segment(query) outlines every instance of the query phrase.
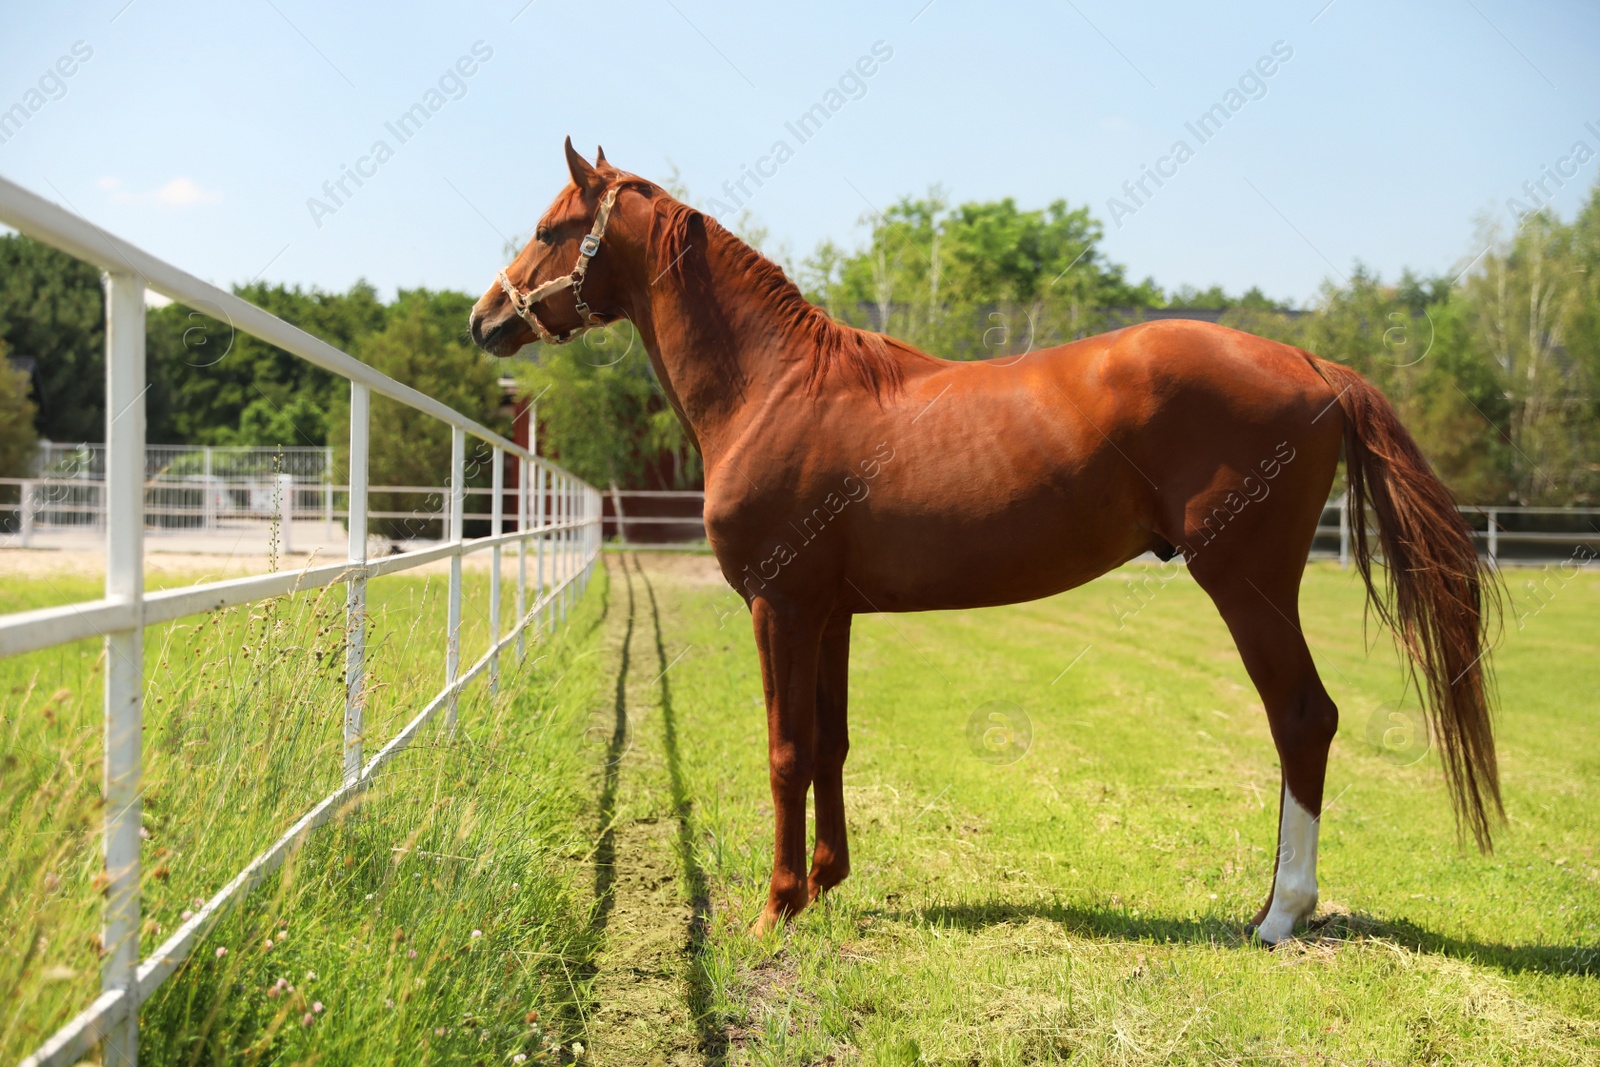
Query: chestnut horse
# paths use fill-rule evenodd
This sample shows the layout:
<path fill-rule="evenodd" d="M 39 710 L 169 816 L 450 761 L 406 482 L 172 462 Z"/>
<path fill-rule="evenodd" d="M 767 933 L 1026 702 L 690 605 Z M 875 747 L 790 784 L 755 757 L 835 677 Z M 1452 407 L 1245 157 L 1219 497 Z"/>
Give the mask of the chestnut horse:
<path fill-rule="evenodd" d="M 1487 613 L 1493 587 L 1452 499 L 1378 390 L 1353 371 L 1295 348 L 1206 323 L 1167 320 L 1127 328 L 1016 358 L 978 362 L 941 361 L 893 338 L 840 325 L 806 300 L 780 269 L 709 218 L 648 181 L 577 153 L 566 144 L 571 183 L 555 198 L 532 239 L 472 309 L 471 336 L 487 352 L 506 357 L 536 338 L 559 343 L 588 326 L 628 318 L 638 331 L 663 390 L 705 460 L 705 529 L 725 577 L 750 608 L 765 694 L 776 836 L 769 899 L 753 930 L 768 931 L 849 874 L 843 793 L 850 630 L 854 614 L 984 607 L 1041 598 L 1075 587 L 1147 552 L 1183 561 L 1221 613 L 1263 702 L 1281 764 L 1279 846 L 1272 886 L 1251 926 L 1268 945 L 1287 937 L 1317 906 L 1316 857 L 1326 758 L 1339 720 L 1301 631 L 1297 595 L 1310 545 L 1344 450 L 1357 561 L 1371 601 L 1414 664 L 1458 820 L 1485 849 L 1501 808 L 1486 686 Z M 806 873 L 806 797 L 815 788 L 815 847 Z M 1375 511 L 1380 542 L 1368 543 L 1364 513 Z"/>

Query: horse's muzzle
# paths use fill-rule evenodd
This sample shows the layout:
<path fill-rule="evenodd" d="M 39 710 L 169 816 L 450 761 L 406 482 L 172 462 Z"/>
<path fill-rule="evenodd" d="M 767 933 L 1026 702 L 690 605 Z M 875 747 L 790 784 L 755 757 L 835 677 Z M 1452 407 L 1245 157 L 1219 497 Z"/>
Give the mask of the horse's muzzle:
<path fill-rule="evenodd" d="M 475 308 L 469 316 L 469 333 L 474 343 L 480 348 L 492 355 L 503 357 L 513 354 L 517 347 L 512 337 L 516 320 L 515 316 L 506 314 L 485 315 Z"/>

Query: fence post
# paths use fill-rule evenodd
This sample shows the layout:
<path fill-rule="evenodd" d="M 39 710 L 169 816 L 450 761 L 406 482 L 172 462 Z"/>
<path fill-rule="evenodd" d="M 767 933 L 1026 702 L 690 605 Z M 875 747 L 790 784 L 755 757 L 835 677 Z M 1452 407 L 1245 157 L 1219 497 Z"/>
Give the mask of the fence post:
<path fill-rule="evenodd" d="M 30 547 L 34 530 L 34 509 L 33 505 L 34 483 L 30 481 L 24 480 L 19 487 L 19 511 L 20 545 L 24 548 Z"/>
<path fill-rule="evenodd" d="M 353 380 L 350 384 L 350 439 L 348 481 L 348 554 L 351 574 L 347 581 L 346 664 L 344 782 L 348 787 L 359 778 L 363 764 L 364 674 L 368 493 L 369 473 L 370 388 Z"/>
<path fill-rule="evenodd" d="M 581 520 L 585 523 L 580 530 L 580 569 L 579 600 L 586 592 L 590 576 L 590 555 L 591 527 L 587 524 L 592 516 L 591 512 L 594 502 L 591 492 L 586 488 L 580 486 L 579 493 L 580 505 L 579 509 Z M 603 500 L 599 509 L 603 517 Z"/>
<path fill-rule="evenodd" d="M 216 491 L 213 479 L 214 475 L 212 448 L 208 445 L 203 447 L 204 524 L 204 528 L 209 532 L 214 528 L 216 520 Z"/>
<path fill-rule="evenodd" d="M 620 545 L 626 546 L 628 542 L 625 524 L 624 510 L 619 490 L 614 480 L 610 483 L 610 492 L 613 508 L 617 540 Z"/>
<path fill-rule="evenodd" d="M 546 552 L 548 536 L 544 529 L 547 524 L 547 514 L 546 487 L 547 472 L 541 462 L 535 469 L 537 488 L 535 496 L 535 507 L 536 511 L 535 528 L 539 530 L 537 545 L 537 562 L 536 601 L 544 596 L 546 571 Z M 547 602 L 545 606 L 545 620 L 544 629 L 546 634 L 550 633 L 553 616 L 553 605 Z"/>
<path fill-rule="evenodd" d="M 569 529 L 568 534 L 569 573 L 571 579 L 568 584 L 567 593 L 567 609 L 568 615 L 575 608 L 580 566 L 578 557 L 580 529 L 576 526 L 578 507 L 578 492 L 575 479 L 569 478 L 567 484 Z"/>
<path fill-rule="evenodd" d="M 551 472 L 551 495 L 552 525 L 556 528 L 552 535 L 552 585 L 553 625 L 558 628 L 564 619 L 564 575 L 565 561 L 564 544 L 565 530 L 560 528 L 564 518 L 564 502 L 562 494 L 564 486 L 564 476 Z"/>
<path fill-rule="evenodd" d="M 140 929 L 143 649 L 142 609 L 143 581 L 145 390 L 145 312 L 143 279 L 127 274 L 108 274 L 105 281 L 107 322 L 106 443 L 106 598 L 134 603 L 134 627 L 107 635 L 104 689 L 104 844 L 106 885 L 102 927 L 101 991 L 125 990 L 124 1011 L 105 1034 L 104 1061 L 109 1067 L 133 1067 L 137 1062 L 138 1042 L 137 981 Z"/>
<path fill-rule="evenodd" d="M 459 550 L 451 557 L 448 599 L 448 624 L 446 666 L 446 685 L 453 688 L 459 675 L 462 583 L 462 557 L 459 551 L 463 538 L 465 432 L 462 427 L 452 425 L 449 523 L 448 539 Z M 457 719 L 458 694 L 452 691 L 447 701 L 446 729 L 448 737 L 454 738 Z"/>
<path fill-rule="evenodd" d="M 488 667 L 488 690 L 491 698 L 498 692 L 499 660 L 498 647 L 501 629 L 501 579 L 502 549 L 497 541 L 491 549 L 490 604 L 490 659 Z M 493 466 L 492 481 L 491 536 L 498 539 L 503 532 L 504 452 L 498 445 L 492 448 Z"/>
<path fill-rule="evenodd" d="M 582 590 L 585 594 L 592 575 L 593 559 L 603 532 L 603 523 L 598 527 L 584 526 L 583 583 Z M 584 516 L 586 521 L 600 518 L 603 513 L 603 503 L 600 499 L 597 491 L 585 489 L 582 492 L 585 501 Z"/>
<path fill-rule="evenodd" d="M 570 595 L 571 585 L 568 580 L 571 572 L 571 504 L 570 481 L 566 474 L 560 477 L 560 520 L 563 527 L 560 533 L 561 576 L 562 586 L 560 596 L 560 607 L 559 620 L 561 624 L 565 623 L 570 605 Z"/>
<path fill-rule="evenodd" d="M 1488 559 L 1491 566 L 1497 566 L 1498 542 L 1498 509 L 1490 508 L 1488 512 Z"/>
<path fill-rule="evenodd" d="M 526 640 L 526 602 L 528 531 L 528 513 L 527 495 L 529 486 L 528 463 L 521 455 L 516 457 L 518 476 L 516 528 L 519 534 L 518 543 L 518 565 L 516 615 L 518 626 L 517 655 L 520 662 L 525 656 Z"/>
<path fill-rule="evenodd" d="M 333 485 L 332 481 L 333 459 L 333 451 L 331 446 L 325 446 L 324 453 L 323 480 L 324 484 L 323 504 L 324 516 L 324 541 L 333 542 Z"/>
<path fill-rule="evenodd" d="M 274 476 L 274 511 L 278 522 L 280 535 L 280 553 L 285 556 L 293 552 L 292 524 L 293 520 L 293 475 L 285 473 L 279 473 Z"/>
<path fill-rule="evenodd" d="M 1348 492 L 1341 497 L 1339 504 L 1339 564 L 1342 569 L 1347 569 L 1350 561 L 1350 541 L 1349 496 Z"/>

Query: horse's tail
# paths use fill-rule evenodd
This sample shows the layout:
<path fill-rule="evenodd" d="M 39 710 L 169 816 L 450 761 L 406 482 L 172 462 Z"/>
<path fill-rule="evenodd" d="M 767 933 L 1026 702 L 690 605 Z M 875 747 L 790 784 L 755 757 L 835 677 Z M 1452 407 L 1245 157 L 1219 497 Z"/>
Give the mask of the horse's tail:
<path fill-rule="evenodd" d="M 1500 595 L 1499 577 L 1480 560 L 1470 529 L 1451 497 L 1379 389 L 1349 367 L 1315 358 L 1312 364 L 1335 391 L 1346 422 L 1344 452 L 1347 472 L 1349 520 L 1354 542 L 1354 554 L 1372 605 L 1423 676 L 1419 686 L 1427 704 L 1432 734 L 1439 747 L 1459 831 L 1469 827 L 1481 851 L 1491 850 L 1491 825 L 1504 820 L 1491 722 L 1489 668 L 1490 614 L 1499 615 Z M 1384 589 L 1375 587 L 1372 571 L 1374 548 L 1367 535 L 1365 515 L 1369 503 L 1376 514 L 1384 567 Z"/>

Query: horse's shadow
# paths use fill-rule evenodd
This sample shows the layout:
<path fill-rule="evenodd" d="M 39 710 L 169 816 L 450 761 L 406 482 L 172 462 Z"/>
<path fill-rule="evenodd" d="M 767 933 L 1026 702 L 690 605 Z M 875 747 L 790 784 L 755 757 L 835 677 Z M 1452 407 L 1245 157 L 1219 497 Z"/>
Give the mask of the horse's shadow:
<path fill-rule="evenodd" d="M 877 913 L 886 920 L 969 931 L 1039 919 L 1055 924 L 1073 936 L 1134 942 L 1204 944 L 1230 948 L 1247 948 L 1252 944 L 1243 924 L 1215 918 L 1185 918 L 1154 915 L 1134 915 L 1123 909 L 1056 903 L 1018 904 L 998 900 Z M 1320 916 L 1299 931 L 1296 939 L 1302 946 L 1331 948 L 1366 941 L 1385 941 L 1414 952 L 1450 957 L 1512 973 L 1532 972 L 1545 974 L 1592 977 L 1600 974 L 1600 945 L 1506 945 L 1437 933 L 1407 919 L 1382 919 L 1363 913 L 1342 911 Z"/>

